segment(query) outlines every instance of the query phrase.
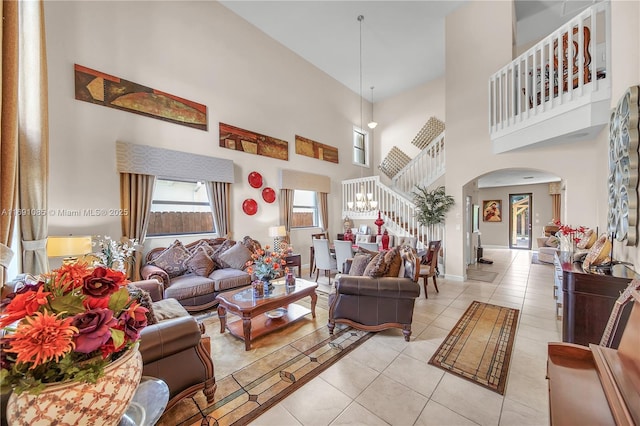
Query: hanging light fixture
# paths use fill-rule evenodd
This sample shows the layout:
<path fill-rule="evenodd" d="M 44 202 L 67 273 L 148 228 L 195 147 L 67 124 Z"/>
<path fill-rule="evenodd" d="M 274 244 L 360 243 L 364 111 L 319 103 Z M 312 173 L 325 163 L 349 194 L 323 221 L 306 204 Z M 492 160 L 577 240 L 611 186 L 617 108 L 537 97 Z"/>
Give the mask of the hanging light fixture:
<path fill-rule="evenodd" d="M 368 124 L 368 126 L 370 129 L 374 129 L 378 124 L 373 118 L 373 107 L 374 101 L 373 94 L 374 86 L 371 86 L 371 120 Z"/>
<path fill-rule="evenodd" d="M 365 193 L 365 189 L 364 184 L 361 184 L 359 192 L 355 194 L 355 201 L 350 201 L 346 203 L 349 210 L 357 212 L 367 212 L 378 209 L 378 202 L 373 199 L 373 193 L 369 192 Z M 363 86 L 362 82 L 363 78 L 362 69 L 362 24 L 364 19 L 364 15 L 358 15 L 360 41 L 359 48 L 359 83 L 360 105 L 360 131 L 364 132 L 363 127 L 363 92 L 362 88 Z M 370 123 L 369 125 L 372 129 L 375 125 L 372 127 Z M 361 170 L 361 178 L 362 176 L 362 168 Z"/>

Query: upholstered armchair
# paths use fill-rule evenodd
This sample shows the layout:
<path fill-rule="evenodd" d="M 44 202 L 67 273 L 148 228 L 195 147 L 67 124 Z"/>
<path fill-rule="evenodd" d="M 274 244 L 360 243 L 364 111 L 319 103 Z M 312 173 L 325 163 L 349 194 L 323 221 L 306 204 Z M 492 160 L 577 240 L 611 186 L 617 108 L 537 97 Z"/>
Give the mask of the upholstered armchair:
<path fill-rule="evenodd" d="M 137 287 L 146 290 L 153 300 L 152 309 L 157 323 L 148 325 L 141 331 L 140 350 L 143 361 L 143 374 L 159 378 L 166 382 L 170 391 L 170 399 L 166 411 L 172 407 L 183 398 L 192 396 L 202 389 L 208 403 L 213 403 L 216 387 L 213 362 L 210 355 L 210 341 L 208 336 L 204 335 L 204 327 L 186 311 L 184 307 L 175 299 L 162 299 L 163 289 L 161 284 L 156 280 L 146 280 L 131 283 Z"/>
<path fill-rule="evenodd" d="M 406 341 L 410 340 L 412 319 L 415 300 L 420 294 L 420 290 L 418 282 L 419 262 L 414 249 L 408 246 L 398 248 L 403 268 L 401 266 L 402 276 L 390 276 L 376 277 L 365 275 L 353 275 L 341 274 L 336 277 L 335 284 L 329 297 L 329 313 L 328 328 L 331 335 L 337 323 L 343 323 L 360 330 L 373 331 L 379 331 L 391 328 L 401 328 Z"/>

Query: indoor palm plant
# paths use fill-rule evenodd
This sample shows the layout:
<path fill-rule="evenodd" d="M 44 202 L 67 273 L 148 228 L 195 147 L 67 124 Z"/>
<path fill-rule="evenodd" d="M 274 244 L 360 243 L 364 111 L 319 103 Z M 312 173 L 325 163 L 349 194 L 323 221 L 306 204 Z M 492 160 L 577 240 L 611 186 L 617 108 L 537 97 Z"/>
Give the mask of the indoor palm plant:
<path fill-rule="evenodd" d="M 142 364 L 137 345 L 141 329 L 147 325 L 146 309 L 130 296 L 127 288 L 128 280 L 123 272 L 101 266 L 93 267 L 83 263 L 66 264 L 60 268 L 31 280 L 1 302 L 0 327 L 4 332 L 0 340 L 0 387 L 3 393 L 13 390 L 6 415 L 12 424 L 29 424 L 33 416 L 40 416 L 49 409 L 46 416 L 60 424 L 74 424 L 83 420 L 69 420 L 75 412 L 81 417 L 90 413 L 86 410 L 95 412 L 93 419 L 102 421 L 106 424 L 117 422 L 126 408 L 140 379 Z M 113 380 L 106 376 L 117 369 L 120 376 Z M 107 400 L 102 402 L 96 399 L 102 392 Z M 118 408 L 117 402 L 122 402 L 125 406 Z M 92 397 L 78 398 L 87 393 Z M 89 409 L 79 402 L 89 403 Z"/>
<path fill-rule="evenodd" d="M 414 197 L 413 200 L 417 211 L 415 217 L 420 224 L 430 227 L 444 222 L 446 214 L 454 204 L 454 198 L 446 194 L 444 185 L 431 190 L 426 187 L 416 186 L 416 189 L 413 193 Z"/>

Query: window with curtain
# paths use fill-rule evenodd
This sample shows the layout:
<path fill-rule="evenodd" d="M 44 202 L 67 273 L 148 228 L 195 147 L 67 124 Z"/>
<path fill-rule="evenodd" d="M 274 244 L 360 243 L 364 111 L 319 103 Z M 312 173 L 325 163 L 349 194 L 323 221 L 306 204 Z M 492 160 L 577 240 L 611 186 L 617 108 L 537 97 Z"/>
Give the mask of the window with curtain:
<path fill-rule="evenodd" d="M 319 226 L 319 216 L 316 192 L 307 190 L 294 190 L 293 205 L 293 215 L 292 228 L 317 227 Z"/>
<path fill-rule="evenodd" d="M 353 163 L 357 165 L 368 167 L 369 165 L 369 142 L 368 133 L 361 129 L 354 127 L 353 132 Z"/>
<path fill-rule="evenodd" d="M 154 188 L 147 236 L 157 236 L 181 234 L 209 234 L 215 232 L 210 202 L 204 182 L 198 181 L 185 181 L 161 179 L 157 179 Z"/>

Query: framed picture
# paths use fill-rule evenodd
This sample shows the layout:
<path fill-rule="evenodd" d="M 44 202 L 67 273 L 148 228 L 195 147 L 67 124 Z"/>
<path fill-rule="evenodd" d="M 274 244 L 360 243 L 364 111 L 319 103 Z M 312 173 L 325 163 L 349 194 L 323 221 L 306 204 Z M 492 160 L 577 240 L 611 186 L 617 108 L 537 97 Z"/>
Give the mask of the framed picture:
<path fill-rule="evenodd" d="M 501 222 L 502 220 L 501 208 L 502 206 L 501 200 L 484 200 L 483 203 L 483 222 Z"/>

